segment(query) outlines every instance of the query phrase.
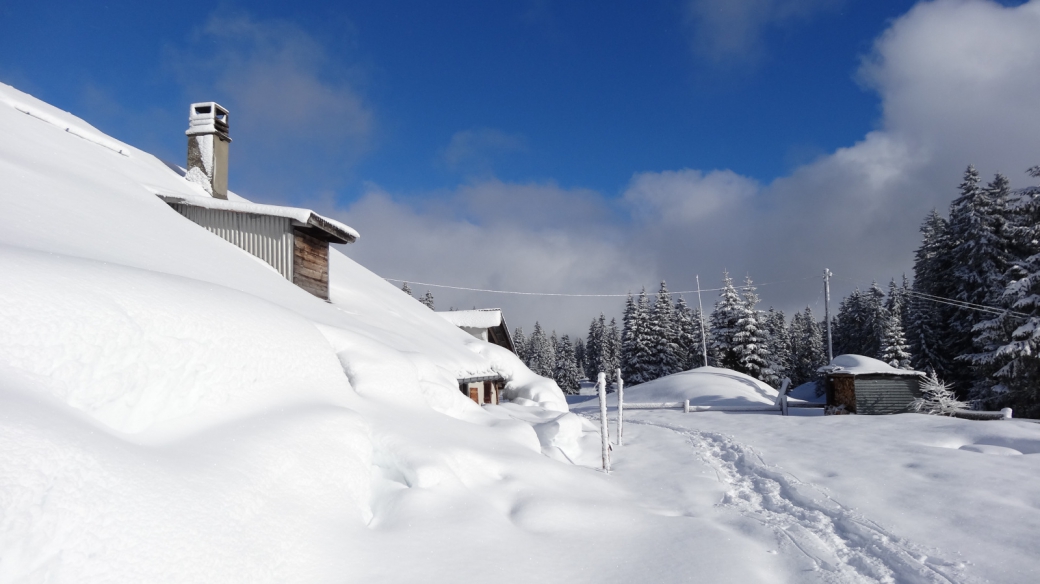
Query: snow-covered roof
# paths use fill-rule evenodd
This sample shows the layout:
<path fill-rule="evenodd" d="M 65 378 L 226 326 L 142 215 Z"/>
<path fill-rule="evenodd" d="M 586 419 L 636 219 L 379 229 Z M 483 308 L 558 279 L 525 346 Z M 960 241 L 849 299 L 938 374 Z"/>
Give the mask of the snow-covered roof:
<path fill-rule="evenodd" d="M 830 364 L 817 370 L 821 373 L 859 375 L 878 374 L 911 376 L 921 376 L 925 374 L 919 371 L 898 369 L 879 360 L 864 356 L 851 354 L 846 354 L 835 357 Z"/>
<path fill-rule="evenodd" d="M 288 218 L 300 224 L 316 228 L 328 234 L 334 243 L 352 243 L 359 238 L 358 232 L 346 225 L 335 220 L 320 215 L 309 209 L 297 208 L 218 199 L 206 196 L 188 196 L 157 193 L 159 197 L 169 204 L 183 204 L 203 208 Z"/>
<path fill-rule="evenodd" d="M 501 309 L 495 308 L 483 309 L 438 312 L 436 313 L 449 322 L 459 327 L 476 328 L 489 328 L 496 327 L 502 324 L 502 314 Z"/>

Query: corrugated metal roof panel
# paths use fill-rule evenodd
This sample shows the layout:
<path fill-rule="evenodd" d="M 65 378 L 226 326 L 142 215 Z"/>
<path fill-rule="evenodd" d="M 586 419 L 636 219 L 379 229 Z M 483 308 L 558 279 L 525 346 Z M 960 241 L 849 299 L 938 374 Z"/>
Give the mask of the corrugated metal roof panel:
<path fill-rule="evenodd" d="M 186 204 L 172 203 L 171 207 L 187 218 L 224 239 L 268 263 L 284 277 L 292 282 L 294 251 L 291 218 L 255 214 L 232 212 L 195 206 Z"/>

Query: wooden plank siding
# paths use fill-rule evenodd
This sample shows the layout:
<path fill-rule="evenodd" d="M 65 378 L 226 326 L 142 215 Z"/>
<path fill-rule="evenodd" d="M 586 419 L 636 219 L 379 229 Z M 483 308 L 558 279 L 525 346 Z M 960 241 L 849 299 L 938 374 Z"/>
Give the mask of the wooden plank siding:
<path fill-rule="evenodd" d="M 329 300 L 329 246 L 328 242 L 308 234 L 297 227 L 294 231 L 294 240 L 293 283 L 314 295 L 325 300 Z"/>
<path fill-rule="evenodd" d="M 908 411 L 908 407 L 914 399 L 921 396 L 920 383 L 918 377 L 904 376 L 866 376 L 855 377 L 855 390 L 856 414 L 888 414 L 899 413 Z"/>

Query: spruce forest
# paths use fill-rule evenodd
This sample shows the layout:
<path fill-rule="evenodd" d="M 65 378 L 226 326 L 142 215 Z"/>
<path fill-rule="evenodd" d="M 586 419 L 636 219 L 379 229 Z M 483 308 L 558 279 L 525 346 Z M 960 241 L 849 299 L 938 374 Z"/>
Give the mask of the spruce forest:
<path fill-rule="evenodd" d="M 1040 418 L 1040 186 L 1011 190 L 1008 178 L 999 174 L 984 186 L 976 169 L 969 165 L 946 215 L 934 209 L 921 224 L 922 243 L 914 253 L 913 279 L 890 280 L 885 290 L 875 282 L 866 290 L 857 289 L 840 301 L 831 322 L 834 354 L 857 354 L 877 358 L 895 367 L 933 373 L 979 409 L 1015 408 L 1016 416 Z M 536 323 L 529 337 L 518 327 L 513 339 L 521 358 L 533 371 L 556 380 L 566 393 L 578 393 L 581 379 L 594 379 L 597 373 L 621 369 L 626 385 L 634 385 L 707 364 L 737 370 L 777 387 L 781 379 L 789 376 L 793 386 L 817 381 L 817 369 L 827 363 L 826 323 L 808 307 L 789 318 L 780 310 L 759 308 L 760 301 L 750 277 L 737 287 L 726 273 L 722 290 L 706 319 L 680 297 L 673 299 L 664 281 L 655 296 L 643 291 L 627 298 L 621 324 L 601 314 L 591 321 L 586 339 L 559 338 Z M 1040 178 L 1040 166 L 1026 171 L 1032 178 Z"/>

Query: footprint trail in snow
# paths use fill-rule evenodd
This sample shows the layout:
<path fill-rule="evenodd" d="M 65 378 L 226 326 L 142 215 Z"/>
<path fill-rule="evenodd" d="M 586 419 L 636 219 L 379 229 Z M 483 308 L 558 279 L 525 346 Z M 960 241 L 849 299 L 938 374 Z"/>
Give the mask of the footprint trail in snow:
<path fill-rule="evenodd" d="M 840 584 L 865 583 L 932 584 L 972 584 L 980 581 L 965 573 L 965 563 L 948 561 L 934 555 L 935 550 L 927 550 L 891 533 L 881 526 L 835 501 L 816 486 L 802 482 L 777 467 L 768 465 L 749 447 L 719 433 L 695 431 L 661 424 L 633 420 L 629 423 L 660 427 L 683 435 L 705 463 L 713 468 L 721 481 L 730 486 L 719 506 L 732 509 L 773 529 L 776 534 L 781 552 L 800 554 L 806 559 L 806 580 Z"/>

